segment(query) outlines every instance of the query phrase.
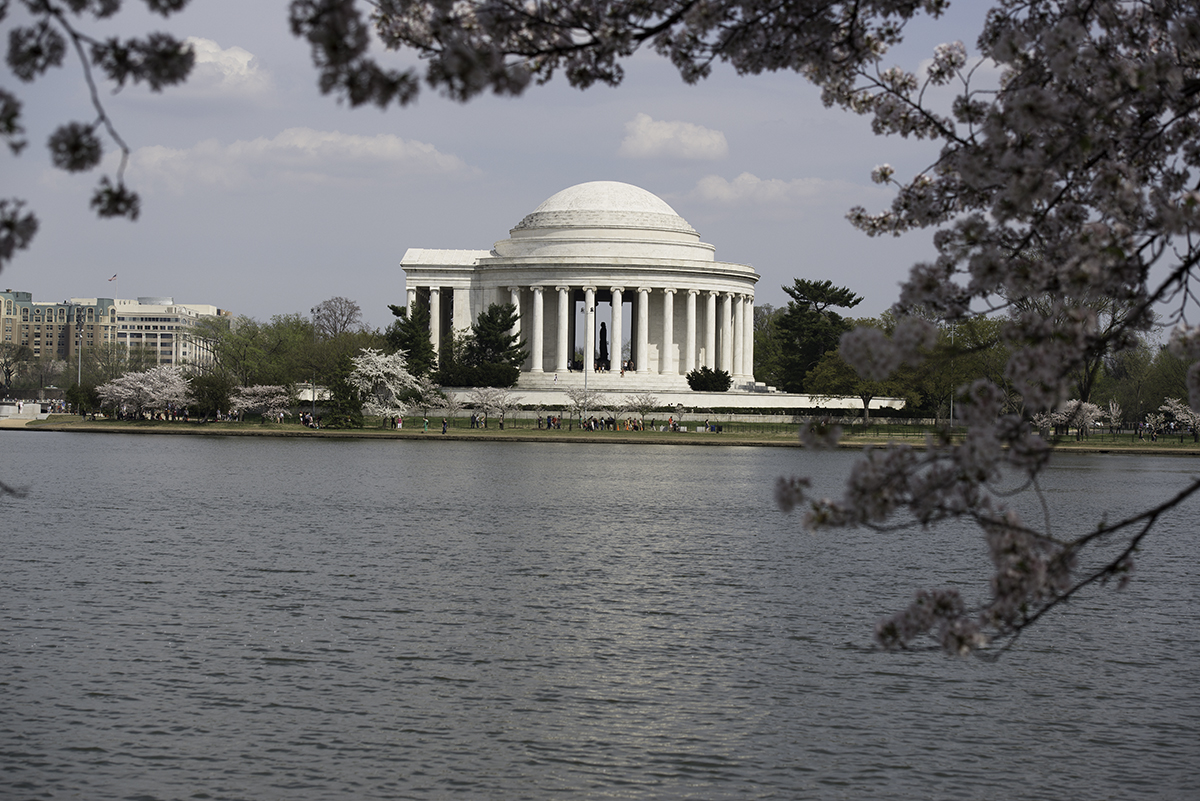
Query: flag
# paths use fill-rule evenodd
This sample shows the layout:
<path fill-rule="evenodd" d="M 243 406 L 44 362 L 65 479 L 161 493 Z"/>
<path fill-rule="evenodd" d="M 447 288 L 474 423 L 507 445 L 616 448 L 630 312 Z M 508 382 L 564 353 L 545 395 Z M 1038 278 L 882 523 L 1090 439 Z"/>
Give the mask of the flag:
<path fill-rule="evenodd" d="M 107 280 L 110 282 L 114 281 L 118 278 L 117 274 L 115 274 L 109 279 Z"/>

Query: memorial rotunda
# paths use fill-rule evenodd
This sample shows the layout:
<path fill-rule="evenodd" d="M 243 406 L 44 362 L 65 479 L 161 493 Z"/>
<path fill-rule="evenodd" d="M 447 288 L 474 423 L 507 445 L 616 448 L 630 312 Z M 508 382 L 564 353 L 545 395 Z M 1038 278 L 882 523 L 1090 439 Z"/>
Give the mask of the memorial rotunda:
<path fill-rule="evenodd" d="M 594 389 L 630 391 L 688 391 L 685 374 L 702 365 L 731 374 L 734 391 L 764 390 L 753 379 L 753 298 L 759 275 L 748 265 L 716 261 L 714 246 L 701 242 L 698 233 L 664 201 L 648 191 L 625 183 L 601 181 L 575 185 L 553 195 L 511 229 L 509 238 L 496 243 L 491 250 L 408 249 L 400 263 L 406 274 L 407 305 L 425 304 L 430 312 L 431 337 L 436 351 L 456 333 L 468 329 L 489 304 L 512 302 L 520 313 L 519 332 L 530 354 L 521 368 L 520 389 L 547 389 L 583 383 L 582 368 L 587 365 Z M 621 376 L 622 346 L 627 339 L 629 370 Z M 577 354 L 591 354 L 580 363 Z"/>

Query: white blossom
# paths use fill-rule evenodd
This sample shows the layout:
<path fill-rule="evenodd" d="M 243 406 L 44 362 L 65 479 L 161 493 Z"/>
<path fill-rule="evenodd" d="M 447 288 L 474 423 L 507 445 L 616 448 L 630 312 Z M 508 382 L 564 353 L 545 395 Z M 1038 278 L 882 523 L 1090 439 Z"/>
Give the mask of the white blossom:
<path fill-rule="evenodd" d="M 352 357 L 352 369 L 349 379 L 349 384 L 364 395 L 363 411 L 367 414 L 391 416 L 404 414 L 407 410 L 405 395 L 416 386 L 416 379 L 408 372 L 403 352 L 387 354 L 375 349 L 365 347 L 358 356 Z"/>
<path fill-rule="evenodd" d="M 955 42 L 941 44 L 935 50 L 933 59 L 928 69 L 927 74 L 929 81 L 935 85 L 942 85 L 948 83 L 955 74 L 965 66 L 967 57 L 966 48 L 960 40 Z"/>
<path fill-rule="evenodd" d="M 127 412 L 137 414 L 185 408 L 188 402 L 190 385 L 178 366 L 162 365 L 146 371 L 128 373 L 98 387 L 97 391 L 104 405 L 115 406 Z"/>
<path fill-rule="evenodd" d="M 1200 413 L 1195 410 L 1181 400 L 1174 398 L 1168 398 L 1160 407 L 1159 411 L 1169 414 L 1181 425 L 1192 430 L 1200 430 Z"/>
<path fill-rule="evenodd" d="M 230 399 L 232 409 L 242 412 L 256 412 L 262 415 L 265 423 L 267 418 L 276 418 L 289 414 L 294 401 L 292 395 L 286 387 L 278 385 L 253 385 L 248 387 L 237 387 Z"/>

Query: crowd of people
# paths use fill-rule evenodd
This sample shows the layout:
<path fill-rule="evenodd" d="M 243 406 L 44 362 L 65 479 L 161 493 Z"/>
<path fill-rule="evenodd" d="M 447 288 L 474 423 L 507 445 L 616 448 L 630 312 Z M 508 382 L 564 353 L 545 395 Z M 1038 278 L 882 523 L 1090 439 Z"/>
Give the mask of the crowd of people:
<path fill-rule="evenodd" d="M 1200 434 L 1194 426 L 1185 426 L 1173 420 L 1164 422 L 1161 427 L 1152 426 L 1149 422 L 1141 422 L 1136 425 L 1138 441 L 1143 441 L 1148 438 L 1151 442 L 1157 442 L 1160 436 L 1166 437 L 1178 435 L 1182 438 L 1184 434 L 1191 436 L 1194 441 L 1200 441 Z"/>

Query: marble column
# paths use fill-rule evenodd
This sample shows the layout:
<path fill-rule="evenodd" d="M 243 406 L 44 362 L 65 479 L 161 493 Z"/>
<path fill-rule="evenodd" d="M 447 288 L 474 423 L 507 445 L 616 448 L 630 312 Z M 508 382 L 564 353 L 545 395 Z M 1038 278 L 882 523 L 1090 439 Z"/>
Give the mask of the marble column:
<path fill-rule="evenodd" d="M 470 313 L 470 292 L 468 288 L 457 287 L 452 289 L 451 318 L 451 334 L 455 331 L 464 331 L 470 328 L 475 322 Z"/>
<path fill-rule="evenodd" d="M 663 333 L 659 369 L 660 374 L 670 374 L 677 371 L 673 357 L 673 332 L 674 322 L 673 318 L 674 296 L 677 291 L 673 288 L 663 288 Z"/>
<path fill-rule="evenodd" d="M 533 319 L 532 324 L 530 349 L 532 357 L 530 372 L 543 373 L 544 328 L 543 287 L 533 285 L 532 314 Z"/>
<path fill-rule="evenodd" d="M 732 293 L 727 292 L 721 294 L 719 315 L 721 336 L 720 347 L 719 369 L 732 374 Z"/>
<path fill-rule="evenodd" d="M 686 374 L 696 369 L 696 301 L 699 290 L 692 289 L 687 291 L 686 308 L 686 338 L 684 352 L 684 362 L 683 369 L 679 372 Z"/>
<path fill-rule="evenodd" d="M 585 327 L 583 369 L 587 371 L 593 371 L 596 359 L 595 300 L 595 286 L 584 287 L 584 309 Z"/>
<path fill-rule="evenodd" d="M 706 298 L 705 341 L 705 365 L 713 370 L 717 369 L 716 341 L 717 321 L 717 305 L 716 298 L 718 294 L 714 291 L 709 291 Z"/>
<path fill-rule="evenodd" d="M 743 302 L 746 309 L 743 342 L 743 355 L 744 375 L 748 381 L 753 382 L 754 378 L 754 307 L 752 295 L 744 295 Z"/>
<path fill-rule="evenodd" d="M 744 311 L 743 296 L 739 294 L 732 297 L 733 313 L 733 334 L 732 338 L 733 346 L 733 368 L 732 375 L 742 379 L 744 375 L 744 361 L 743 357 L 744 337 Z"/>
<path fill-rule="evenodd" d="M 406 307 L 407 313 L 411 318 L 416 301 L 417 290 L 415 286 L 408 286 L 406 293 Z"/>
<path fill-rule="evenodd" d="M 613 370 L 619 372 L 622 359 L 623 347 L 623 295 L 624 287 L 611 287 L 612 299 L 612 322 L 610 328 L 610 345 L 609 352 Z"/>
<path fill-rule="evenodd" d="M 509 286 L 510 296 L 510 301 L 516 312 L 517 318 L 510 332 L 513 335 L 519 336 L 522 330 L 521 317 L 521 306 L 520 302 L 521 294 L 521 288 L 518 286 Z"/>
<path fill-rule="evenodd" d="M 568 343 L 569 299 L 569 286 L 556 286 L 559 300 L 558 309 L 556 372 L 564 373 L 568 371 L 569 358 Z"/>
<path fill-rule="evenodd" d="M 637 345 L 635 358 L 636 364 L 636 372 L 640 374 L 649 373 L 648 356 L 648 324 L 649 312 L 648 305 L 650 288 L 640 286 L 638 290 L 637 313 L 638 322 L 637 329 Z"/>
<path fill-rule="evenodd" d="M 430 307 L 430 331 L 431 341 L 435 354 L 440 360 L 441 352 L 441 332 L 442 328 L 441 317 L 441 305 L 440 288 L 436 287 L 431 287 L 429 291 Z"/>

